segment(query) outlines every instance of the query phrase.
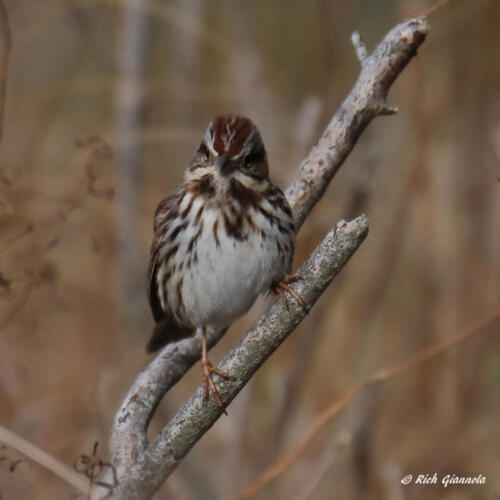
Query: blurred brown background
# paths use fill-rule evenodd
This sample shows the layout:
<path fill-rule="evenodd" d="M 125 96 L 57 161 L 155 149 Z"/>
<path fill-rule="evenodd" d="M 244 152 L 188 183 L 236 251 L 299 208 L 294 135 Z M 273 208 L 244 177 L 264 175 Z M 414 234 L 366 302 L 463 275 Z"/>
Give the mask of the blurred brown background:
<path fill-rule="evenodd" d="M 13 40 L 0 159 L 0 423 L 68 464 L 98 441 L 104 459 L 113 416 L 136 374 L 149 362 L 143 350 L 153 324 L 146 300 L 145 277 L 154 211 L 159 200 L 178 184 L 208 121 L 216 114 L 232 111 L 249 115 L 261 129 L 270 157 L 272 178 L 284 189 L 298 165 L 354 83 L 360 68 L 349 40 L 353 30 L 358 29 L 370 50 L 396 22 L 422 13 L 432 1 L 391 0 L 234 1 L 100 0 L 6 0 Z M 369 238 L 300 327 L 231 405 L 228 412 L 197 445 L 156 497 L 209 500 L 230 497 L 296 443 L 315 416 L 352 384 L 381 367 L 396 362 L 490 314 L 500 304 L 500 2 L 493 0 L 455 0 L 430 16 L 432 32 L 389 96 L 400 109 L 398 116 L 373 121 L 298 237 L 297 267 L 337 220 L 366 212 L 371 222 Z M 313 442 L 299 462 L 256 497 L 260 499 L 500 499 L 500 326 L 455 349 L 363 394 Z M 13 472 L 0 460 L 0 498 L 78 498 L 74 489 L 29 459 Z M 474 487 L 400 486 L 403 474 L 432 473 L 487 476 L 487 485 Z M 198 365 L 165 397 L 151 426 L 156 432 L 201 382 Z M 261 303 L 230 330 L 211 357 L 217 361 L 264 309 Z M 12 459 L 23 457 L 14 450 L 7 450 Z"/>

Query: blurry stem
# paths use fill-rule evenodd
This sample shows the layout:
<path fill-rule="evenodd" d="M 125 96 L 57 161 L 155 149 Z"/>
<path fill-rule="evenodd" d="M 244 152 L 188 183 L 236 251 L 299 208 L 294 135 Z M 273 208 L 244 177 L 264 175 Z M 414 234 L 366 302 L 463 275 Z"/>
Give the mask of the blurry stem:
<path fill-rule="evenodd" d="M 322 337 L 320 329 L 318 327 L 321 315 L 316 315 L 316 329 L 312 324 L 310 329 L 303 329 L 296 338 L 297 345 L 294 355 L 285 379 L 280 390 L 281 398 L 277 404 L 277 408 L 266 442 L 266 451 L 265 456 L 268 457 L 268 463 L 276 459 L 282 449 L 283 441 L 291 423 L 289 416 L 294 414 L 300 400 L 301 390 L 301 386 L 310 364 L 314 350 Z M 316 332 L 314 336 L 309 335 L 311 330 Z"/>
<path fill-rule="evenodd" d="M 137 299 L 144 289 L 136 284 L 143 282 L 143 253 L 137 231 L 139 226 L 138 213 L 140 213 L 138 195 L 140 180 L 139 160 L 140 156 L 137 144 L 131 143 L 117 150 L 115 158 L 116 178 L 116 227 L 117 255 L 115 271 L 118 303 L 117 308 L 124 308 L 130 312 L 132 323 L 138 323 L 137 319 L 140 315 L 142 301 Z M 117 138 L 132 133 L 141 128 L 141 108 L 143 97 L 141 77 L 142 79 L 146 50 L 148 17 L 138 9 L 127 8 L 129 2 L 133 7 L 142 4 L 136 0 L 126 0 L 123 4 L 121 29 L 116 51 L 119 74 L 125 77 L 119 79 L 116 97 L 116 118 L 115 127 Z"/>
<path fill-rule="evenodd" d="M 8 15 L 5 5 L 3 0 L 0 0 L 0 26 L 2 31 L 3 45 L 3 51 L 0 66 L 0 144 L 3 136 L 3 125 L 5 110 L 7 80 L 10 57 L 12 44 L 12 40 Z"/>
<path fill-rule="evenodd" d="M 50 227 L 55 224 L 65 222 L 68 214 L 80 207 L 83 202 L 83 197 L 72 201 L 62 208 L 34 223 L 30 223 L 24 228 L 20 230 L 18 234 L 3 244 L 0 250 L 0 260 L 8 255 L 13 250 L 15 246 L 23 242 L 27 238 L 36 235 L 41 230 Z"/>
<path fill-rule="evenodd" d="M 328 444 L 323 457 L 319 460 L 319 464 L 315 467 L 312 476 L 309 480 L 290 500 L 307 500 L 313 496 L 315 490 L 327 473 L 333 466 L 339 456 L 352 441 L 352 433 L 342 433 L 337 438 L 337 436 Z"/>
<path fill-rule="evenodd" d="M 170 2 L 153 0 L 73 0 L 71 6 L 92 7 L 101 5 L 107 8 L 115 8 L 137 13 L 144 17 L 154 17 L 160 21 L 167 23 L 172 27 L 178 30 L 181 35 L 190 36 L 200 41 L 204 45 L 214 50 L 225 54 L 235 50 L 239 52 L 242 58 L 246 57 L 246 53 L 233 43 L 222 37 L 214 30 L 205 28 L 201 22 L 184 9 L 179 9 Z"/>
<path fill-rule="evenodd" d="M 16 450 L 47 469 L 77 489 L 84 494 L 88 494 L 88 482 L 60 461 L 26 440 L 2 426 L 0 426 L 0 442 L 1 442 Z"/>

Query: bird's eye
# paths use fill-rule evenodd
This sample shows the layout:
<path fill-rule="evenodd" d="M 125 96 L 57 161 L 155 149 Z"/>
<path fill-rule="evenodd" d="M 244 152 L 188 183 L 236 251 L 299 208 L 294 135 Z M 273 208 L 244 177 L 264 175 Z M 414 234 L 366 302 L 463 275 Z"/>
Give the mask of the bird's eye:
<path fill-rule="evenodd" d="M 250 169 L 256 164 L 265 160 L 265 154 L 264 149 L 256 149 L 258 150 L 251 151 L 246 157 L 244 163 L 244 168 L 246 169 Z"/>
<path fill-rule="evenodd" d="M 202 142 L 199 147 L 198 150 L 199 155 L 201 156 L 204 161 L 208 161 L 209 159 L 209 151 L 206 145 Z"/>

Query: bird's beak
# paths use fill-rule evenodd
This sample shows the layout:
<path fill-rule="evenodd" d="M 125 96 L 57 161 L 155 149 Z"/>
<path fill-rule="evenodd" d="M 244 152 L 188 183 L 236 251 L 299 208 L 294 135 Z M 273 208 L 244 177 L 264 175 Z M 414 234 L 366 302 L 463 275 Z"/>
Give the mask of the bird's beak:
<path fill-rule="evenodd" d="M 229 173 L 230 169 L 230 157 L 227 153 L 223 153 L 218 159 L 217 163 L 220 170 L 223 174 L 225 174 Z"/>

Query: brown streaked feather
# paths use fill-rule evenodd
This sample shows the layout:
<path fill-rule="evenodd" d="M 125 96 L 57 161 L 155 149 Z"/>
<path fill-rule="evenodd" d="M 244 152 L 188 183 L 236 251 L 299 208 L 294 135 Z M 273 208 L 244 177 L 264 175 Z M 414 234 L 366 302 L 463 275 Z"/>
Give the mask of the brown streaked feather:
<path fill-rule="evenodd" d="M 246 219 L 247 224 L 251 231 L 257 233 L 259 230 L 258 226 L 256 224 L 251 216 L 252 215 L 247 214 Z"/>
<path fill-rule="evenodd" d="M 150 259 L 148 269 L 148 298 L 153 314 L 155 321 L 161 321 L 164 317 L 166 313 L 162 310 L 160 299 L 158 295 L 158 285 L 156 277 L 158 262 L 158 251 L 161 244 L 161 239 L 159 235 L 164 234 L 168 229 L 169 224 L 177 217 L 178 213 L 177 201 L 179 192 L 177 191 L 161 200 L 156 210 L 154 220 L 154 236 L 150 253 Z"/>
<path fill-rule="evenodd" d="M 188 215 L 191 209 L 194 202 L 195 196 L 192 196 L 187 205 L 183 210 L 180 215 L 184 218 Z"/>
<path fill-rule="evenodd" d="M 243 210 L 247 209 L 249 207 L 256 206 L 262 198 L 262 194 L 255 190 L 249 188 L 245 186 L 239 181 L 233 178 L 230 183 L 230 194 L 240 205 Z"/>
<path fill-rule="evenodd" d="M 186 221 L 181 224 L 177 225 L 175 229 L 172 232 L 169 237 L 169 241 L 172 242 L 176 239 L 179 234 L 186 228 L 188 224 L 187 221 Z"/>
<path fill-rule="evenodd" d="M 192 199 L 194 200 L 198 195 L 215 196 L 215 190 L 214 181 L 212 175 L 208 174 L 194 181 L 190 182 L 187 188 L 189 192 L 191 192 L 193 196 Z"/>
<path fill-rule="evenodd" d="M 228 214 L 224 213 L 223 217 L 225 230 L 228 237 L 232 238 L 238 241 L 247 241 L 249 234 L 243 231 L 243 219 L 240 213 L 236 218 L 236 220 L 232 221 Z"/>
<path fill-rule="evenodd" d="M 188 245 L 187 252 L 191 254 L 192 251 L 203 231 L 203 228 L 204 224 L 202 220 L 199 226 L 199 227 L 199 228 L 196 234 L 193 236 Z"/>
<path fill-rule="evenodd" d="M 160 300 L 158 296 L 158 289 L 156 277 L 156 268 L 157 260 L 158 256 L 156 254 L 150 261 L 148 273 L 148 298 L 155 322 L 163 321 L 165 314 L 161 306 Z"/>
<path fill-rule="evenodd" d="M 178 305 L 179 315 L 184 314 L 185 312 L 185 308 L 182 295 L 183 277 L 181 276 L 177 284 L 176 289 Z"/>
<path fill-rule="evenodd" d="M 166 283 L 172 274 L 171 268 L 163 277 L 163 283 L 159 284 L 157 277 L 160 267 L 167 264 L 168 260 L 177 250 L 179 245 L 175 244 L 165 256 L 164 260 L 159 261 L 159 252 L 162 242 L 161 236 L 167 233 L 171 224 L 178 217 L 178 202 L 183 191 L 180 190 L 165 198 L 159 204 L 155 214 L 154 225 L 154 234 L 148 271 L 148 297 L 153 316 L 156 323 L 150 340 L 146 348 L 147 352 L 154 352 L 166 344 L 191 335 L 193 330 L 177 324 L 169 311 L 165 311 L 162 307 L 159 295 L 159 287 L 165 287 Z M 185 228 L 185 224 L 181 224 L 174 230 L 169 238 L 171 243 Z"/>
<path fill-rule="evenodd" d="M 163 231 L 168 221 L 173 219 L 178 216 L 177 209 L 177 204 L 175 203 L 178 196 L 178 192 L 174 192 L 174 193 L 162 199 L 159 204 L 156 210 L 154 220 L 154 233 L 157 234 Z"/>
<path fill-rule="evenodd" d="M 223 259 L 228 244 L 237 249 L 237 244 L 256 237 L 256 247 L 265 249 L 263 241 L 270 248 L 276 242 L 277 253 L 273 248 L 273 254 L 281 254 L 281 260 L 292 260 L 288 248 L 293 248 L 293 242 L 285 243 L 288 234 L 293 238 L 294 234 L 290 208 L 282 191 L 270 182 L 268 172 L 267 156 L 259 132 L 250 120 L 234 114 L 215 118 L 209 127 L 186 173 L 184 183 L 170 196 L 160 202 L 155 217 L 155 234 L 151 250 L 148 295 L 156 325 L 147 347 L 147 352 L 154 352 L 168 343 L 182 339 L 192 334 L 195 326 L 204 327 L 195 322 L 208 321 L 191 306 L 190 298 L 193 276 L 198 279 L 203 270 L 198 267 L 198 248 L 205 220 L 205 232 L 203 236 L 208 238 L 207 244 L 213 243 L 213 251 Z M 280 266 L 277 272 L 281 273 L 285 266 Z M 189 273 L 190 279 L 183 279 Z"/>
<path fill-rule="evenodd" d="M 218 234 L 218 228 L 219 220 L 218 218 L 214 221 L 213 228 L 213 233 L 217 248 L 218 247 L 220 247 L 220 242 Z"/>

